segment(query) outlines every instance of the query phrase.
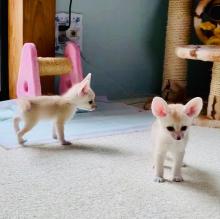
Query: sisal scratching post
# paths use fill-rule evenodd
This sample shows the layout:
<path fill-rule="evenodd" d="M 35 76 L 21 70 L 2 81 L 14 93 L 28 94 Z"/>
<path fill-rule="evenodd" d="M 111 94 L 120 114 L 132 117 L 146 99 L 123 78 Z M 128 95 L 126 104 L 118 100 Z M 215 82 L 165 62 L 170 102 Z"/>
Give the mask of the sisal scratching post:
<path fill-rule="evenodd" d="M 38 61 L 40 74 L 42 76 L 46 76 L 66 74 L 70 73 L 72 69 L 72 66 L 71 61 L 64 57 L 53 58 L 55 57 L 48 57 L 44 58 L 42 57 L 38 57 Z"/>
<path fill-rule="evenodd" d="M 215 62 L 213 63 L 212 74 L 212 78 L 211 82 L 209 98 L 208 103 L 207 116 L 212 119 L 220 120 L 220 62 Z"/>
<path fill-rule="evenodd" d="M 191 17 L 192 0 L 186 0 L 182 1 L 178 0 L 169 0 L 168 19 L 166 35 L 165 53 L 164 64 L 163 80 L 162 89 L 162 94 L 163 98 L 170 102 L 182 102 L 186 96 L 187 74 L 187 61 L 183 59 L 178 58 L 175 53 L 175 49 L 177 46 L 184 45 L 188 44 L 190 39 L 191 27 L 192 15 Z"/>

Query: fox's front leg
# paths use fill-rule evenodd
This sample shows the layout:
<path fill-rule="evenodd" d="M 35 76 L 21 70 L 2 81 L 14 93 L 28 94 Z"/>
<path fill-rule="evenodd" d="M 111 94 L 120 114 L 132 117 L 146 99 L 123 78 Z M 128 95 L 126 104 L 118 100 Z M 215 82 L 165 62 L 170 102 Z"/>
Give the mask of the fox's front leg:
<path fill-rule="evenodd" d="M 163 164 L 164 166 L 164 162 L 166 154 L 165 152 L 157 152 L 156 151 L 154 160 L 155 176 L 154 181 L 157 182 L 163 182 L 165 181 L 163 177 L 164 168 Z"/>
<path fill-rule="evenodd" d="M 182 168 L 184 153 L 186 152 L 178 152 L 180 153 L 176 153 L 174 156 L 174 160 L 173 173 L 173 181 L 178 182 L 184 181 L 183 180 L 181 173 L 181 166 Z"/>
<path fill-rule="evenodd" d="M 68 141 L 65 140 L 64 133 L 64 122 L 62 121 L 57 121 L 55 124 L 55 128 L 58 140 L 59 140 L 62 145 L 71 145 L 72 143 Z"/>
<path fill-rule="evenodd" d="M 53 139 L 57 139 L 56 126 L 57 125 L 53 124 L 52 135 Z"/>

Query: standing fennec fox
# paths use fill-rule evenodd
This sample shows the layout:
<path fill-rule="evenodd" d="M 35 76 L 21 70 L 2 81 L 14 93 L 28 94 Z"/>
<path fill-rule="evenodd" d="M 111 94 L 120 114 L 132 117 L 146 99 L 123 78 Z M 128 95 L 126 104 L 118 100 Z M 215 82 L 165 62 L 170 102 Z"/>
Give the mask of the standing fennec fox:
<path fill-rule="evenodd" d="M 164 182 L 163 174 L 164 162 L 166 158 L 168 151 L 172 157 L 173 162 L 173 176 L 172 180 L 178 182 L 184 181 L 181 174 L 181 169 L 186 145 L 188 140 L 188 136 L 189 128 L 192 124 L 194 118 L 198 116 L 202 108 L 203 103 L 201 98 L 197 97 L 189 101 L 186 105 L 178 104 L 167 104 L 166 101 L 159 97 L 155 97 L 152 102 L 151 108 L 152 112 L 156 119 L 152 127 L 152 138 L 155 149 L 154 154 L 154 162 L 155 176 L 154 181 L 159 182 Z"/>
<path fill-rule="evenodd" d="M 79 83 L 70 88 L 64 95 L 60 96 L 47 96 L 29 97 L 19 98 L 17 101 L 20 113 L 17 117 L 14 118 L 14 126 L 18 141 L 22 145 L 25 141 L 22 136 L 32 129 L 36 124 L 39 120 L 46 119 L 52 119 L 54 123 L 53 126 L 53 138 L 58 140 L 63 145 L 67 145 L 72 144 L 65 140 L 64 133 L 64 126 L 65 122 L 73 116 L 77 108 L 89 110 L 94 110 L 96 106 L 95 103 L 95 95 L 92 89 L 90 88 L 91 74 L 89 73 L 85 79 Z M 25 123 L 22 129 L 19 128 L 19 123 L 21 120 Z"/>

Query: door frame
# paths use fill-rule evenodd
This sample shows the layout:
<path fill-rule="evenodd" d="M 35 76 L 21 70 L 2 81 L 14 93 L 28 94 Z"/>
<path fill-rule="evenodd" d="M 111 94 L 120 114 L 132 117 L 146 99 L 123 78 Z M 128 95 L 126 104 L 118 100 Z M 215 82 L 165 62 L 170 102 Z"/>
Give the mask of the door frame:
<path fill-rule="evenodd" d="M 1 85 L 0 96 L 0 100 L 5 100 L 9 98 L 8 87 L 8 6 L 7 2 L 9 1 L 0 1 L 0 45 L 0 81 Z"/>

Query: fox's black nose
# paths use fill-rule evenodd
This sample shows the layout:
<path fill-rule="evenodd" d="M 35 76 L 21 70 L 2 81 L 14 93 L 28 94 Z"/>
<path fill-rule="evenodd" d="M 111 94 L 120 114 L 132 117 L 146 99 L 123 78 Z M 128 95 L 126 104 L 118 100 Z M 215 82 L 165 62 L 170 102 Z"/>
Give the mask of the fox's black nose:
<path fill-rule="evenodd" d="M 181 140 L 181 137 L 179 136 L 178 135 L 177 140 Z"/>

